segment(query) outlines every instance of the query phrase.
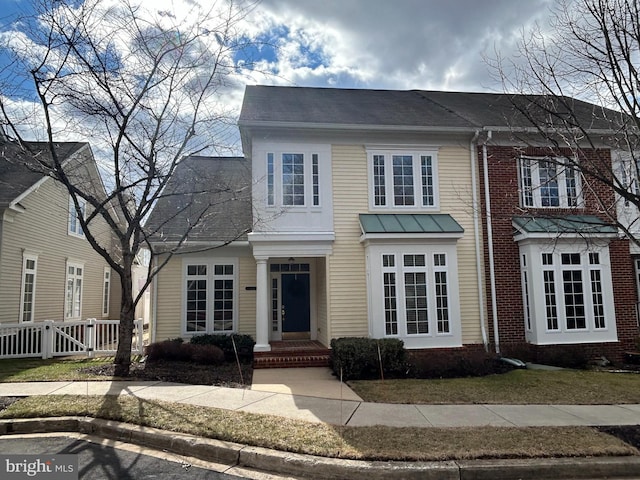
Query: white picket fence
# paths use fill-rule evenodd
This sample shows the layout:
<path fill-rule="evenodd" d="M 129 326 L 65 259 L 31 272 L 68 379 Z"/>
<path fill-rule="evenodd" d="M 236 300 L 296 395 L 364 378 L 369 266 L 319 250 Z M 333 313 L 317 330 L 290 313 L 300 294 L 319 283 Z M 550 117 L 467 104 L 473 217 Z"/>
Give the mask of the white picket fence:
<path fill-rule="evenodd" d="M 114 354 L 117 348 L 120 320 L 99 320 L 91 318 L 85 321 L 67 322 L 59 322 L 48 320 L 41 322 L 9 324 L 0 324 L 0 358 L 16 358 L 39 357 L 45 359 L 59 356 L 86 355 L 90 357 L 101 354 Z M 134 327 L 132 341 L 132 354 L 143 354 L 143 319 L 134 320 Z"/>

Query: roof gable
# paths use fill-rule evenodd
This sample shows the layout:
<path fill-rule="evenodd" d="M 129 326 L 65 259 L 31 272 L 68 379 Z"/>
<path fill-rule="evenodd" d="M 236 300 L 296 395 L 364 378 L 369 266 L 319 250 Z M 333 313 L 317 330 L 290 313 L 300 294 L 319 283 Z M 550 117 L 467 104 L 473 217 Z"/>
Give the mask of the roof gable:
<path fill-rule="evenodd" d="M 3 140 L 0 144 L 0 208 L 5 208 L 39 182 L 50 176 L 45 166 L 51 164 L 51 156 L 48 148 L 48 143 L 42 142 L 25 142 L 28 151 L 21 147 L 15 142 Z M 88 144 L 79 142 L 62 142 L 54 144 L 59 158 L 63 161 Z"/>

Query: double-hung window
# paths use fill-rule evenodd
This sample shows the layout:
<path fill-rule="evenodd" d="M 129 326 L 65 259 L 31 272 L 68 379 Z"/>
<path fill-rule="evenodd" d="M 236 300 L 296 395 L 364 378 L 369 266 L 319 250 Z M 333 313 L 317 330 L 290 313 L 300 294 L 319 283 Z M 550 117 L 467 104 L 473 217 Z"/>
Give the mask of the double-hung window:
<path fill-rule="evenodd" d="M 582 206 L 582 194 L 580 176 L 578 172 L 567 163 L 566 159 L 546 157 L 542 158 L 526 157 L 522 156 L 520 160 L 520 181 L 521 203 L 523 207 L 536 208 L 570 208 Z"/>
<path fill-rule="evenodd" d="M 184 312 L 184 324 L 183 329 L 186 334 L 203 333 L 226 333 L 235 331 L 237 320 L 237 266 L 234 260 L 217 259 L 204 261 L 190 261 L 185 263 Z"/>
<path fill-rule="evenodd" d="M 22 282 L 21 289 L 20 322 L 32 322 L 34 318 L 35 295 L 37 264 L 37 255 L 28 254 L 24 253 L 23 258 Z"/>
<path fill-rule="evenodd" d="M 438 208 L 436 151 L 395 151 L 371 150 L 368 152 L 370 177 L 370 189 L 371 207 L 376 208 Z"/>
<path fill-rule="evenodd" d="M 82 310 L 82 299 L 83 283 L 84 265 L 75 263 L 67 262 L 66 282 L 65 293 L 65 319 L 72 320 L 80 319 Z"/>
<path fill-rule="evenodd" d="M 76 208 L 72 198 L 70 196 L 69 201 L 68 230 L 69 234 L 79 236 L 84 236 L 84 232 L 83 232 L 79 217 L 82 216 L 84 219 L 86 212 L 86 201 L 78 197 L 79 211 Z"/>

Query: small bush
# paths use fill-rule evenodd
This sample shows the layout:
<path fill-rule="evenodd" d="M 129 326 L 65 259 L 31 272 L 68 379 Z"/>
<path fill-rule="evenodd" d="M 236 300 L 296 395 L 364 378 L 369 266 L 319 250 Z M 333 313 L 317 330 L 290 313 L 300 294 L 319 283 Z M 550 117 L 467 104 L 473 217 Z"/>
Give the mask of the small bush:
<path fill-rule="evenodd" d="M 152 362 L 161 360 L 176 361 L 189 361 L 191 357 L 191 352 L 188 344 L 184 344 L 181 339 L 172 339 L 150 344 L 145 349 L 147 357 L 147 361 Z"/>
<path fill-rule="evenodd" d="M 191 351 L 191 361 L 198 364 L 205 365 L 222 365 L 225 361 L 225 356 L 223 351 L 218 347 L 214 345 L 190 345 Z"/>
<path fill-rule="evenodd" d="M 189 343 L 183 343 L 182 339 L 173 339 L 151 344 L 146 347 L 147 361 L 152 363 L 163 360 L 166 361 L 178 361 L 191 362 L 206 365 L 219 365 L 223 363 L 225 359 L 223 351 L 220 348 L 213 345 L 196 345 Z"/>
<path fill-rule="evenodd" d="M 235 343 L 238 355 L 241 359 L 249 361 L 253 359 L 253 350 L 255 342 L 250 335 L 230 334 L 231 335 L 221 334 L 205 334 L 193 336 L 189 342 L 193 345 L 212 345 L 221 349 L 227 361 L 235 361 L 235 353 L 233 343 Z"/>
<path fill-rule="evenodd" d="M 565 368 L 582 369 L 587 368 L 589 361 L 589 356 L 582 345 L 555 345 L 553 346 L 546 346 L 539 349 L 537 356 L 537 363 Z"/>
<path fill-rule="evenodd" d="M 504 373 L 513 369 L 511 365 L 499 361 L 495 354 L 485 352 L 484 350 L 466 349 L 459 351 L 421 351 L 410 354 L 411 367 L 410 376 L 417 378 L 425 379 L 432 378 L 456 378 L 484 376 L 499 373 Z"/>
<path fill-rule="evenodd" d="M 406 361 L 406 353 L 403 342 L 397 339 L 344 338 L 331 340 L 331 364 L 334 374 L 344 380 L 381 378 L 380 364 L 381 362 L 384 378 L 397 378 L 405 375 L 407 366 Z"/>

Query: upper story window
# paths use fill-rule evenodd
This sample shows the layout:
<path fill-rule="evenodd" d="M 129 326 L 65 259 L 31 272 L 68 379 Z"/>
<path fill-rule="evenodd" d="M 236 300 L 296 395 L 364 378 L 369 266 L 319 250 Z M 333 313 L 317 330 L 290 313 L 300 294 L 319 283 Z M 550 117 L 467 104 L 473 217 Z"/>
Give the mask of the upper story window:
<path fill-rule="evenodd" d="M 267 206 L 283 205 L 287 207 L 320 206 L 320 169 L 318 153 L 296 152 L 291 151 L 278 153 L 268 152 L 266 158 L 266 166 Z"/>
<path fill-rule="evenodd" d="M 582 193 L 580 177 L 577 171 L 569 166 L 560 158 L 544 158 L 520 157 L 520 180 L 521 202 L 523 207 L 536 208 L 567 208 L 578 207 L 582 205 Z"/>
<path fill-rule="evenodd" d="M 78 212 L 76 209 L 72 198 L 70 196 L 69 201 L 69 209 L 68 230 L 69 234 L 74 235 L 80 236 L 84 236 L 84 232 L 83 232 L 79 217 L 81 215 L 84 219 L 86 212 L 86 200 L 78 198 L 78 202 L 80 210 Z"/>
<path fill-rule="evenodd" d="M 432 151 L 419 152 L 391 151 L 369 151 L 370 181 L 371 188 L 370 195 L 372 208 L 437 208 L 438 204 L 436 156 L 436 152 Z"/>

